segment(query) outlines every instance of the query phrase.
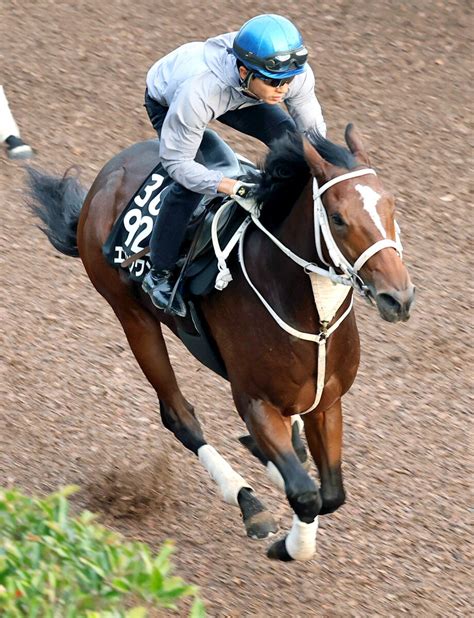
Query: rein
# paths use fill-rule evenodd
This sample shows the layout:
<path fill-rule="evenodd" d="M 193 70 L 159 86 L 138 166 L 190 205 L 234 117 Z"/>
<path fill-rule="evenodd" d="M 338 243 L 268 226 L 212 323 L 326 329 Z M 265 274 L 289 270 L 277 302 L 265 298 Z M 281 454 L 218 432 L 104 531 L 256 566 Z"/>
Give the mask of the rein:
<path fill-rule="evenodd" d="M 225 288 L 232 278 L 225 260 L 237 242 L 239 243 L 239 259 L 242 271 L 247 281 L 269 313 L 282 329 L 291 335 L 300 339 L 318 343 L 318 371 L 314 404 L 301 415 L 305 414 L 315 409 L 319 403 L 324 389 L 326 357 L 326 341 L 352 311 L 353 301 L 352 296 L 348 307 L 335 323 L 328 327 L 333 315 L 327 319 L 322 315 L 315 296 L 316 307 L 320 316 L 321 330 L 316 334 L 302 332 L 287 324 L 272 308 L 252 282 L 245 267 L 244 252 L 244 239 L 246 230 L 251 222 L 270 238 L 276 246 L 309 275 L 314 274 L 328 278 L 332 283 L 349 286 L 356 290 L 363 296 L 370 299 L 369 291 L 358 274 L 363 265 L 374 255 L 384 248 L 394 248 L 402 257 L 402 247 L 399 236 L 399 228 L 396 224 L 396 240 L 385 239 L 378 241 L 366 249 L 352 265 L 345 258 L 332 236 L 326 211 L 321 198 L 325 191 L 343 181 L 371 174 L 376 175 L 375 171 L 369 167 L 338 176 L 319 187 L 314 177 L 313 182 L 314 222 L 315 244 L 319 260 L 326 265 L 327 269 L 305 260 L 294 253 L 264 227 L 255 213 L 251 213 L 237 231 L 224 250 L 220 248 L 217 236 L 217 223 L 222 212 L 230 203 L 224 203 L 216 214 L 213 223 L 212 237 L 219 270 L 215 287 L 220 290 Z M 322 251 L 322 239 L 324 239 L 332 264 L 325 260 Z M 336 273 L 335 268 L 342 270 L 342 274 Z"/>

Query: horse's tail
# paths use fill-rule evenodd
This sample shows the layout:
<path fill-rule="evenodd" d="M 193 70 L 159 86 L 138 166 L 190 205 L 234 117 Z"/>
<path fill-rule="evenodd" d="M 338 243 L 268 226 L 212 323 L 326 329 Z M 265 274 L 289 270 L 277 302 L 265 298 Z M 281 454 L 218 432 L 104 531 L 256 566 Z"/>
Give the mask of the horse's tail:
<path fill-rule="evenodd" d="M 63 177 L 52 176 L 28 166 L 26 168 L 28 175 L 29 198 L 27 204 L 36 216 L 41 220 L 44 225 L 39 227 L 46 235 L 51 243 L 59 252 L 72 257 L 78 257 L 79 253 L 77 245 L 77 226 L 80 212 L 86 196 L 87 191 L 79 182 L 76 176 L 70 174 L 71 168 L 65 172 Z"/>

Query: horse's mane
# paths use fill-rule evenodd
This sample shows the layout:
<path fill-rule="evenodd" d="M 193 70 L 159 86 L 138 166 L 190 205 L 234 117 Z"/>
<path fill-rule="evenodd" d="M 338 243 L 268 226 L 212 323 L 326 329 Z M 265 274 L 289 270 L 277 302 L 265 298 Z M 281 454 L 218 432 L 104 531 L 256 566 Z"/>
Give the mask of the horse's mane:
<path fill-rule="evenodd" d="M 260 174 L 254 176 L 250 179 L 257 184 L 256 195 L 257 201 L 262 204 L 261 220 L 264 225 L 274 226 L 280 224 L 286 217 L 306 185 L 310 178 L 310 171 L 304 157 L 302 136 L 294 132 L 288 133 L 273 143 L 270 151 L 265 159 Z M 336 166 L 349 169 L 354 168 L 358 163 L 353 155 L 347 148 L 333 143 L 316 131 L 305 134 L 308 140 L 325 160 Z"/>

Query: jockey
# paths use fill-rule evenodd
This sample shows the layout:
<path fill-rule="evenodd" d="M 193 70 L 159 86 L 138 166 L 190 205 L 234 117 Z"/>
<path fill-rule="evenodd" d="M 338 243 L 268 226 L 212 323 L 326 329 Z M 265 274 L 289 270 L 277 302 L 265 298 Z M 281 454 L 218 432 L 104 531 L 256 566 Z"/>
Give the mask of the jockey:
<path fill-rule="evenodd" d="M 165 170 L 175 181 L 163 200 L 150 243 L 152 268 L 143 280 L 143 287 L 158 308 L 179 315 L 185 315 L 184 304 L 178 294 L 174 297 L 173 306 L 168 306 L 175 281 L 173 271 L 190 217 L 204 194 L 211 195 L 222 194 L 231 195 L 243 208 L 252 209 L 252 185 L 224 176 L 222 172 L 210 170 L 195 159 L 207 125 L 214 119 L 258 139 L 267 145 L 289 131 L 305 132 L 314 128 L 325 137 L 326 128 L 321 109 L 314 92 L 315 80 L 313 72 L 307 63 L 307 53 L 301 34 L 291 21 L 279 15 L 265 14 L 250 19 L 238 31 L 217 36 L 204 42 L 191 42 L 180 47 L 155 63 L 149 70 L 146 81 L 145 106 L 150 119 L 160 138 L 160 160 Z M 289 113 L 283 110 L 279 103 L 284 103 Z"/>

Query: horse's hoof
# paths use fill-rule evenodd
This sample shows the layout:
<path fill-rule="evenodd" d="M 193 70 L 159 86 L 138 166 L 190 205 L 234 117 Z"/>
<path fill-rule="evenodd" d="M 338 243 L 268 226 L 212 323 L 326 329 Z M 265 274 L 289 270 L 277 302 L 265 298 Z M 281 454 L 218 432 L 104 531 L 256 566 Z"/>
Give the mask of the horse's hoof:
<path fill-rule="evenodd" d="M 257 513 L 245 520 L 244 523 L 246 528 L 247 536 L 253 539 L 263 539 L 273 535 L 278 531 L 278 527 L 272 516 L 267 512 L 263 511 L 258 513 Z"/>
<path fill-rule="evenodd" d="M 293 559 L 288 553 L 286 549 L 285 540 L 286 537 L 282 539 L 273 543 L 267 551 L 267 555 L 269 558 L 286 562 L 293 561 Z"/>

